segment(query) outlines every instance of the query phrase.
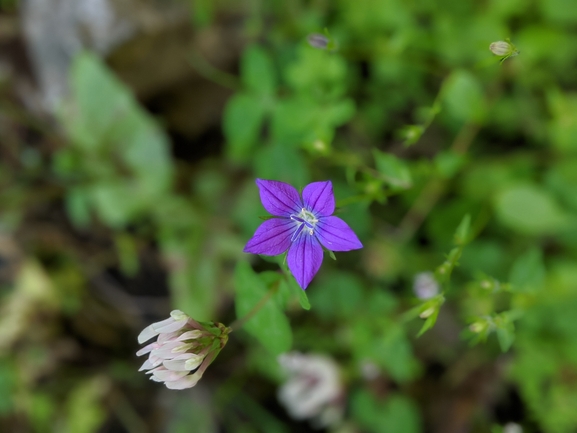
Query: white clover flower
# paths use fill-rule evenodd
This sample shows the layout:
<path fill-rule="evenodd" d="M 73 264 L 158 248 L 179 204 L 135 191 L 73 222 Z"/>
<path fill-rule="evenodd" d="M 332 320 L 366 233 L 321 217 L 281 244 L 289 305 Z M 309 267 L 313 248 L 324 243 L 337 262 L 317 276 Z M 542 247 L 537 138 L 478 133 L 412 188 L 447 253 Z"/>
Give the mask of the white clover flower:
<path fill-rule="evenodd" d="M 413 290 L 416 296 L 420 299 L 429 299 L 435 296 L 439 293 L 439 285 L 434 277 L 433 273 L 429 272 L 423 272 L 415 275 L 413 285 Z"/>
<path fill-rule="evenodd" d="M 503 433 L 522 433 L 523 429 L 521 425 L 520 425 L 516 423 L 510 422 L 503 426 Z"/>
<path fill-rule="evenodd" d="M 278 361 L 288 375 L 288 379 L 280 388 L 278 392 L 278 399 L 285 407 L 290 416 L 297 420 L 309 419 L 316 427 L 324 427 L 335 424 L 342 418 L 343 410 L 343 396 L 344 392 L 338 366 L 331 358 L 320 355 L 307 355 L 296 352 L 291 352 L 279 356 Z"/>
<path fill-rule="evenodd" d="M 180 310 L 173 310 L 170 318 L 147 326 L 138 336 L 138 340 L 141 344 L 158 335 L 156 340 L 139 350 L 135 355 L 140 356 L 149 354 L 148 358 L 138 371 L 147 370 L 146 374 L 151 374 L 151 380 L 164 383 L 170 389 L 183 389 L 195 386 L 207 368 L 227 342 L 230 329 L 219 323 L 200 323 L 195 321 Z"/>

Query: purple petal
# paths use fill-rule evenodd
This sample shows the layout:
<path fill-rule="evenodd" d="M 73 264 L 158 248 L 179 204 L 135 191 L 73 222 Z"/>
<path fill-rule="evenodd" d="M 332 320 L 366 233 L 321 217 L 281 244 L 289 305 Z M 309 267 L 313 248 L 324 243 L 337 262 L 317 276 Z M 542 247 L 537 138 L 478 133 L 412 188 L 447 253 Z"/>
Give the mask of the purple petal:
<path fill-rule="evenodd" d="M 315 231 L 316 236 L 324 247 L 332 251 L 348 251 L 362 248 L 363 246 L 359 239 L 350 227 L 341 219 L 335 216 L 328 216 L 330 217 L 321 218 L 317 224 Z"/>
<path fill-rule="evenodd" d="M 323 251 L 321 246 L 315 237 L 303 232 L 290 247 L 288 254 L 288 266 L 296 280 L 303 290 L 308 286 L 310 282 L 318 271 L 323 261 Z"/>
<path fill-rule="evenodd" d="M 311 183 L 304 188 L 302 195 L 305 206 L 308 210 L 312 211 L 320 216 L 329 216 L 333 214 L 335 209 L 335 202 L 332 184 L 331 180 L 330 181 L 317 182 Z"/>
<path fill-rule="evenodd" d="M 291 214 L 300 212 L 303 206 L 298 192 L 294 187 L 284 182 L 258 179 L 256 181 L 259 188 L 261 201 L 265 209 L 271 214 L 277 216 L 283 216 L 287 217 Z"/>
<path fill-rule="evenodd" d="M 290 248 L 292 234 L 296 227 L 295 222 L 289 219 L 279 218 L 274 218 L 264 221 L 258 228 L 253 236 L 245 246 L 243 251 L 248 253 L 268 255 L 272 256 L 281 254 Z"/>

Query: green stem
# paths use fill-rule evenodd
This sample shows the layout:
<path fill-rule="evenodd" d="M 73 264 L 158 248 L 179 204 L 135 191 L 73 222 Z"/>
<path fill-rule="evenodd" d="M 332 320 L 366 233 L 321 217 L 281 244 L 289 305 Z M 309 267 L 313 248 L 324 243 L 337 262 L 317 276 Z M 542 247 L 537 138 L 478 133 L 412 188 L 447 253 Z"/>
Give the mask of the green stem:
<path fill-rule="evenodd" d="M 252 318 L 256 315 L 269 300 L 276 291 L 277 291 L 279 283 L 277 281 L 267 292 L 249 312 L 244 316 L 235 320 L 229 327 L 231 330 L 231 332 L 239 329 L 243 326 Z"/>
<path fill-rule="evenodd" d="M 193 50 L 188 61 L 194 69 L 203 77 L 223 87 L 237 91 L 241 89 L 242 85 L 239 79 L 233 75 L 225 72 L 213 66 L 199 53 Z"/>

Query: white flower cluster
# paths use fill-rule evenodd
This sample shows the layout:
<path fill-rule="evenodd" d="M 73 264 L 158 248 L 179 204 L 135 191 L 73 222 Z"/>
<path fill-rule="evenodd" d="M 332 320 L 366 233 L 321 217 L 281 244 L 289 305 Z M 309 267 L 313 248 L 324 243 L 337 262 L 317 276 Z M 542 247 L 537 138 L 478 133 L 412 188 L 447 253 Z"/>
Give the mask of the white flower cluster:
<path fill-rule="evenodd" d="M 221 348 L 226 344 L 228 329 L 219 323 L 213 330 L 209 330 L 179 310 L 175 310 L 170 313 L 170 318 L 148 326 L 138 335 L 138 340 L 141 344 L 158 335 L 157 340 L 149 344 L 137 352 L 137 356 L 148 354 L 148 358 L 138 371 L 147 370 L 146 374 L 151 374 L 151 380 L 164 383 L 169 389 L 184 389 L 193 387 L 200 379 L 208 366 L 216 356 Z"/>

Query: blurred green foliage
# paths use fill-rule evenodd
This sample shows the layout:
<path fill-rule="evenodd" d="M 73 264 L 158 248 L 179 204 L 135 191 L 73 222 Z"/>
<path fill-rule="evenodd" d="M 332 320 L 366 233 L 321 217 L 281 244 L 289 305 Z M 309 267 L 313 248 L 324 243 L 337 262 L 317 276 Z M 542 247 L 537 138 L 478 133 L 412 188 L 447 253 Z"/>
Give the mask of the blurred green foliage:
<path fill-rule="evenodd" d="M 504 432 L 507 421 L 521 424 L 526 432 L 571 433 L 577 429 L 577 73 L 577 9 L 571 0 L 491 0 L 483 2 L 373 0 L 213 2 L 191 1 L 191 26 L 217 31 L 228 16 L 239 17 L 244 48 L 238 55 L 238 90 L 227 100 L 221 123 L 223 147 L 210 157 L 181 159 L 162 117 L 155 119 L 101 58 L 85 51 L 77 56 L 70 71 L 70 97 L 53 124 L 37 130 L 2 103 L 0 114 L 21 128 L 33 129 L 40 145 L 31 144 L 18 134 L 3 136 L 12 159 L 0 160 L 0 272 L 13 260 L 19 263 L 7 279 L 0 273 L 0 430 L 19 432 L 169 431 L 174 432 L 283 432 L 309 428 L 290 419 L 276 402 L 275 389 L 284 379 L 275 356 L 289 350 L 331 355 L 341 364 L 346 411 L 343 422 L 326 429 L 331 432 Z M 242 249 L 264 216 L 254 178 L 282 180 L 301 188 L 313 180 L 332 180 L 340 216 L 354 229 L 366 247 L 327 259 L 305 294 L 288 274 L 282 257 L 268 260 L 243 254 Z M 168 303 L 198 320 L 229 321 L 251 314 L 192 392 L 167 396 L 158 384 L 146 386 L 133 354 L 137 329 L 168 314 Z M 440 290 L 427 299 L 418 299 L 412 283 L 420 272 L 432 272 Z M 489 43 L 510 37 L 521 53 L 502 62 L 489 51 Z M 327 28 L 337 47 L 331 51 L 310 47 L 306 37 Z M 147 295 L 161 306 L 144 308 Z M 15 3 L 4 0 L 0 5 L 10 10 Z M 362 373 L 368 364 L 375 374 Z"/>

